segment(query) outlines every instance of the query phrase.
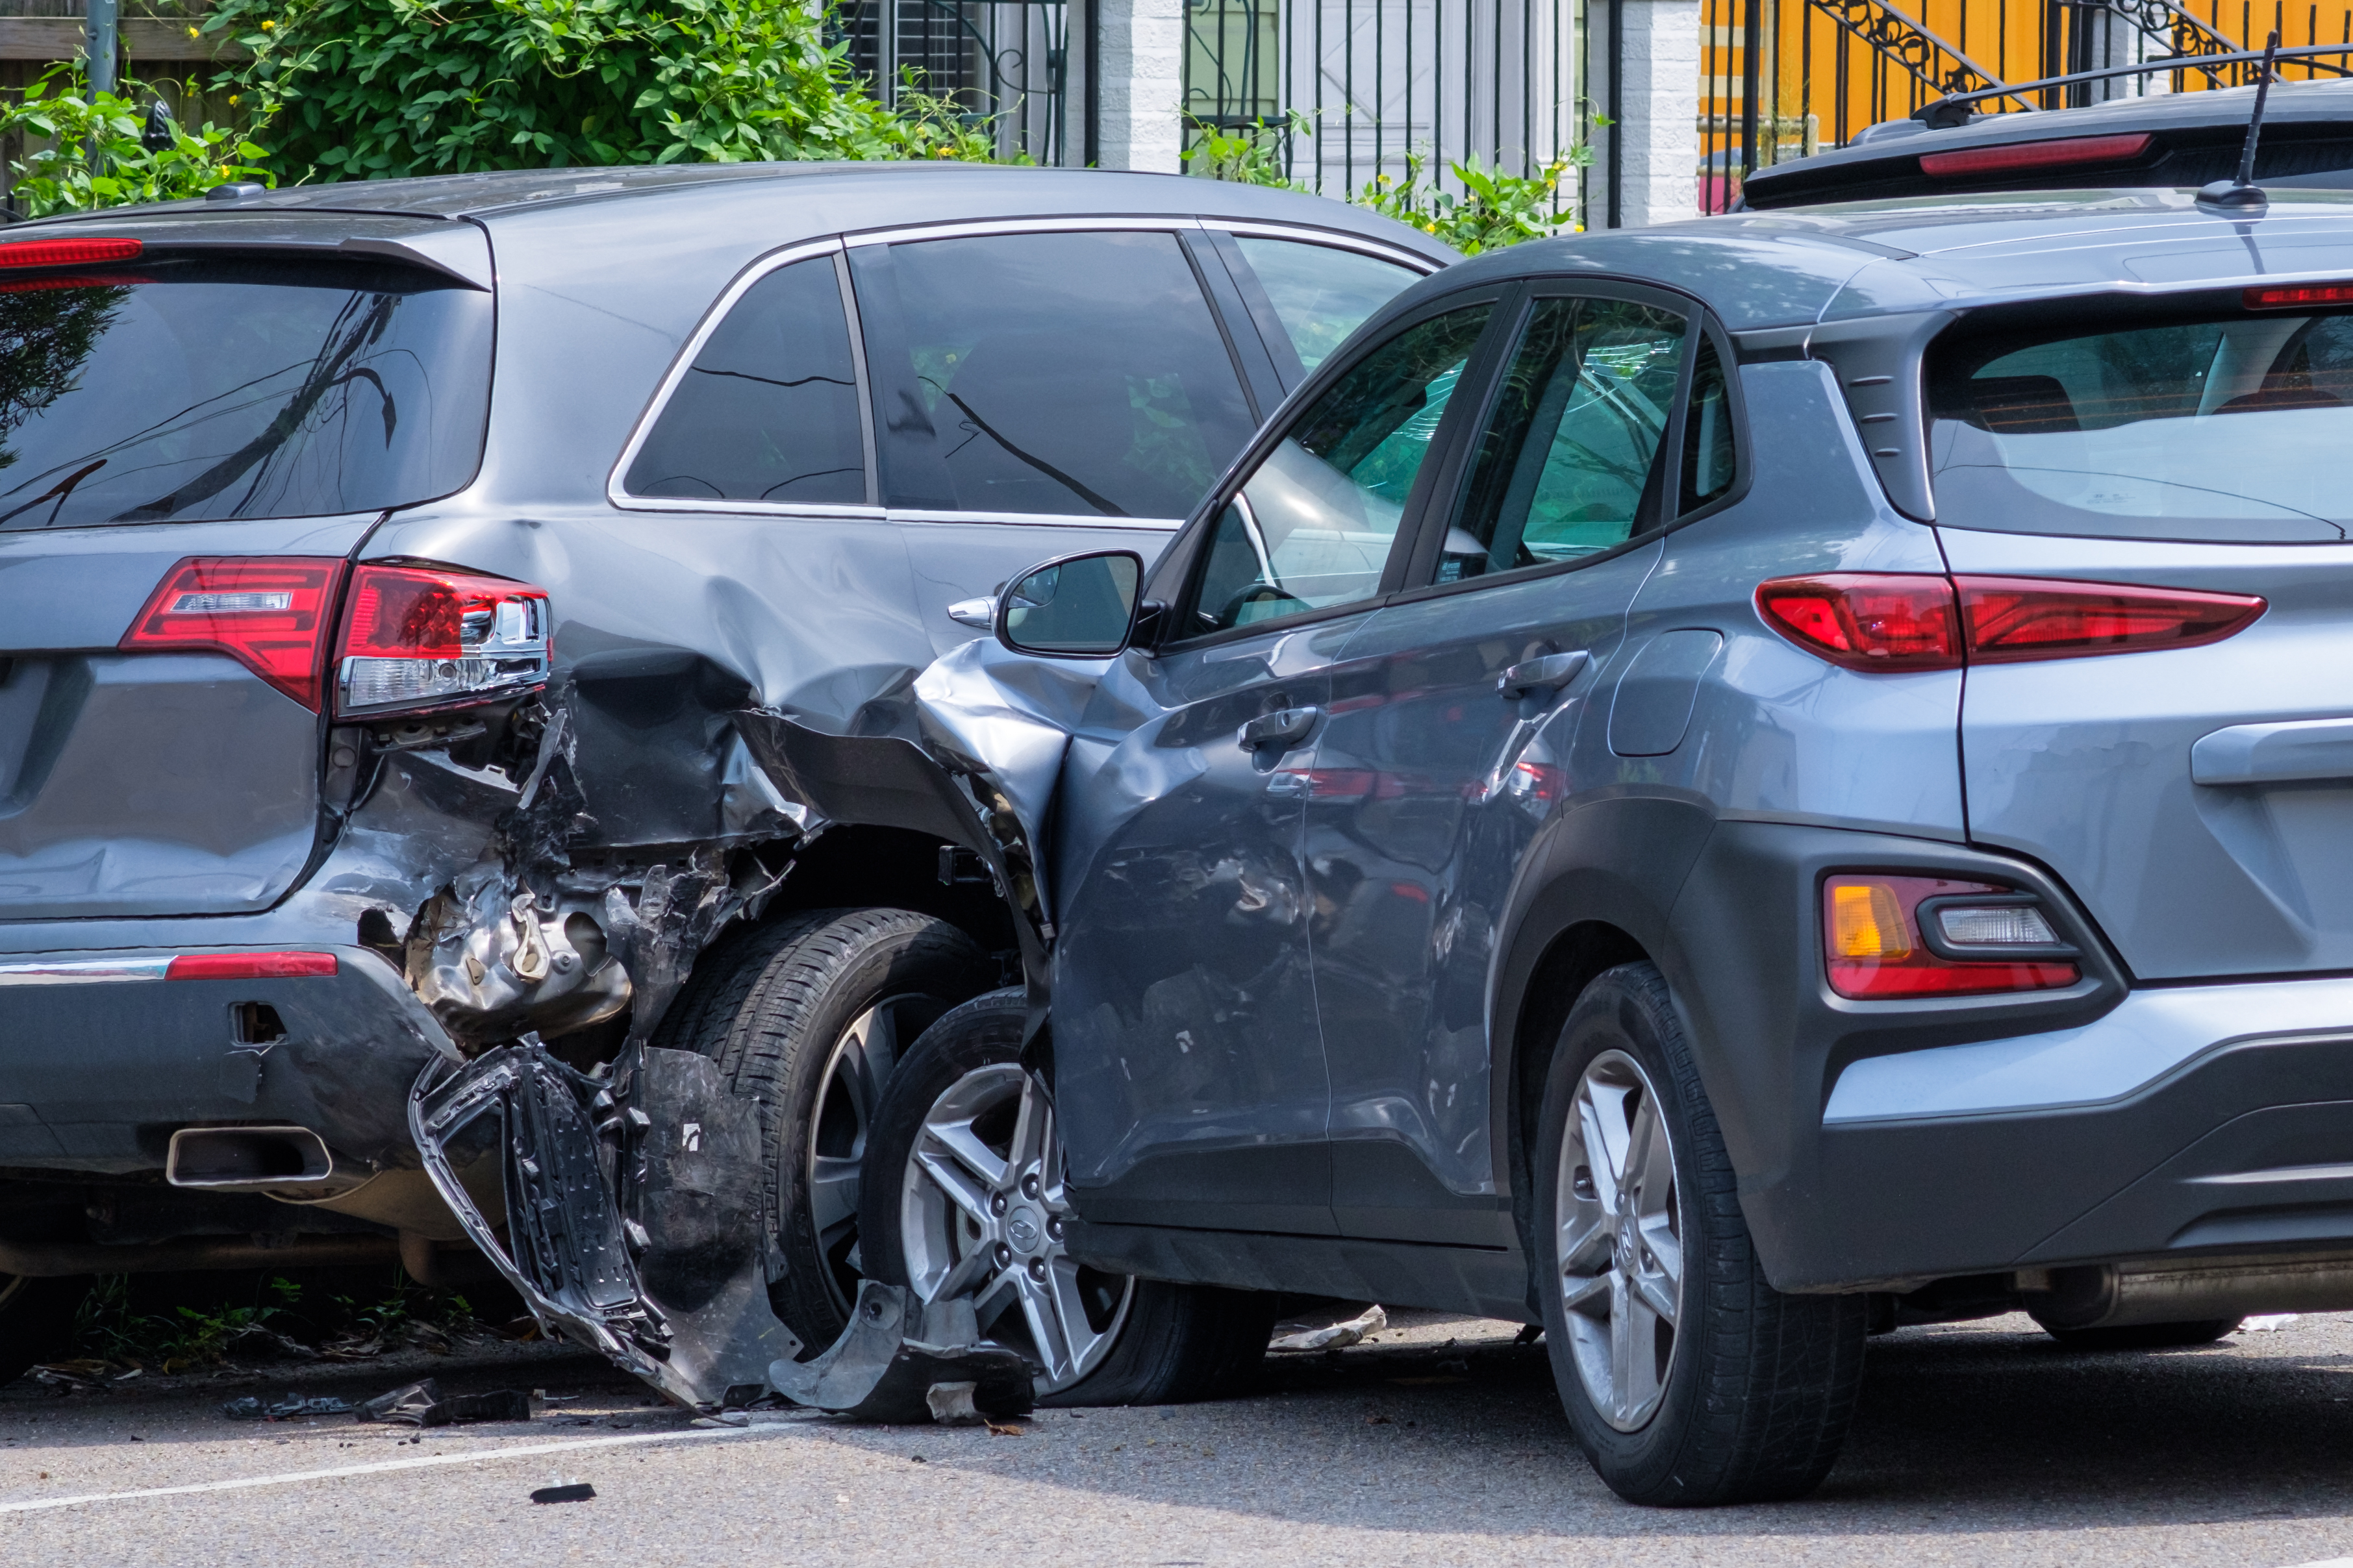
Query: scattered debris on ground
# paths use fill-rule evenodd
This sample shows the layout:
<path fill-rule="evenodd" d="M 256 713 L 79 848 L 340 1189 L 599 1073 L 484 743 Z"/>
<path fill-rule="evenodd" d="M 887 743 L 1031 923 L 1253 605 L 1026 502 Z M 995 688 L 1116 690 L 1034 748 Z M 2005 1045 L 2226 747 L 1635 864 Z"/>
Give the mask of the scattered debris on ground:
<path fill-rule="evenodd" d="M 247 1395 L 229 1400 L 220 1406 L 221 1414 L 228 1419 L 279 1421 L 303 1419 L 313 1416 L 352 1414 L 353 1408 L 346 1400 L 332 1395 L 302 1396 L 289 1393 L 278 1401 L 267 1404 L 259 1396 Z"/>
<path fill-rule="evenodd" d="M 430 1377 L 393 1390 L 363 1403 L 353 1412 L 359 1421 L 430 1427 L 476 1422 L 512 1422 L 531 1419 L 531 1398 L 521 1390 L 507 1389 L 470 1394 L 446 1394 Z"/>
<path fill-rule="evenodd" d="M 1297 1323 L 1279 1324 L 1269 1349 L 1279 1352 L 1308 1352 L 1335 1350 L 1358 1343 L 1388 1326 L 1387 1313 L 1380 1305 L 1372 1305 L 1354 1319 L 1319 1327 Z"/>
<path fill-rule="evenodd" d="M 590 1500 L 597 1495 L 592 1484 L 580 1482 L 555 1485 L 535 1489 L 529 1496 L 533 1504 L 548 1504 Z"/>

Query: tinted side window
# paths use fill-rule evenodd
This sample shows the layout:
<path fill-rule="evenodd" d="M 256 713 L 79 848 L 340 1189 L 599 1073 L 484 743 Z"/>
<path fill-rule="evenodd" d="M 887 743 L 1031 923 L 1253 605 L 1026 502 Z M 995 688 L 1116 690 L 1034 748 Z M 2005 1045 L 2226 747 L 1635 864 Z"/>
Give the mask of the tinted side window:
<path fill-rule="evenodd" d="M 1371 353 L 1309 407 L 1219 515 L 1182 630 L 1196 635 L 1368 598 L 1377 592 L 1402 514 L 1453 391 L 1492 310 L 1482 305 L 1444 314 L 1418 324 Z"/>
<path fill-rule="evenodd" d="M 1686 400 L 1681 510 L 1686 511 L 1714 500 L 1729 491 L 1736 476 L 1736 449 L 1725 372 L 1714 341 L 1703 333 L 1699 342 L 1691 388 Z"/>
<path fill-rule="evenodd" d="M 1236 236 L 1236 243 L 1264 298 L 1251 300 L 1254 314 L 1273 318 L 1258 322 L 1288 386 L 1294 386 L 1375 311 L 1420 276 L 1410 269 L 1356 252 L 1317 244 L 1252 236 Z"/>
<path fill-rule="evenodd" d="M 891 506 L 915 510 L 1183 518 L 1251 435 L 1255 424 L 1210 307 L 1176 236 L 1153 232 L 1092 232 L 940 239 L 858 249 L 853 258 L 880 402 L 885 493 Z"/>
<path fill-rule="evenodd" d="M 834 258 L 828 255 L 782 268 L 755 282 L 712 332 L 673 392 L 628 472 L 623 488 L 634 495 L 779 503 L 864 504 L 867 500 L 864 448 L 851 348 Z"/>
<path fill-rule="evenodd" d="M 1445 582 L 1576 558 L 1610 548 L 1664 521 L 1668 458 L 1664 445 L 1689 325 L 1683 316 L 1651 306 L 1606 299 L 1551 299 L 1536 303 L 1498 394 L 1457 514 L 1440 555 L 1437 581 Z"/>
<path fill-rule="evenodd" d="M 425 272 L 389 266 L 210 258 L 113 272 L 16 278 L 0 290 L 0 530 L 312 516 L 397 507 L 450 493 L 469 483 L 480 461 L 491 372 L 492 297 Z"/>

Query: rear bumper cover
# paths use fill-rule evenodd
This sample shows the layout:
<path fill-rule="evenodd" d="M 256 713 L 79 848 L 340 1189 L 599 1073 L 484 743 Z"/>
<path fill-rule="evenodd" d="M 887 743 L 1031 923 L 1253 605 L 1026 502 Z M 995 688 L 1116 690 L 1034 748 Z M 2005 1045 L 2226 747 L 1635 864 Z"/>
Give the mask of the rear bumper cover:
<path fill-rule="evenodd" d="M 165 980 L 165 966 L 177 954 L 240 949 L 192 946 L 0 954 L 0 1166 L 121 1173 L 162 1168 L 171 1131 L 192 1124 L 287 1122 L 316 1130 L 339 1153 L 378 1165 L 415 1165 L 405 1112 L 409 1088 L 428 1059 L 461 1059 L 446 1034 L 383 956 L 356 946 L 301 942 L 301 951 L 335 954 L 334 974 L 284 978 Z M 282 1037 L 267 1042 L 243 1039 L 237 1011 L 250 1002 L 267 1005 L 282 1026 Z"/>
<path fill-rule="evenodd" d="M 1663 957 L 1740 1179 L 1743 1207 L 1770 1278 L 1783 1290 L 1904 1289 L 1936 1278 L 2201 1251 L 2243 1252 L 2353 1245 L 2353 979 L 2334 977 L 2134 989 L 2103 959 L 2072 992 L 1955 1003 L 1853 1003 L 1828 992 L 1819 944 L 1819 879 L 1829 870 L 1908 869 L 1994 878 L 2036 889 L 2075 927 L 2079 946 L 2097 943 L 2062 890 L 2032 867 L 1948 845 L 1790 825 L 1720 823 L 1674 906 L 1674 952 Z"/>

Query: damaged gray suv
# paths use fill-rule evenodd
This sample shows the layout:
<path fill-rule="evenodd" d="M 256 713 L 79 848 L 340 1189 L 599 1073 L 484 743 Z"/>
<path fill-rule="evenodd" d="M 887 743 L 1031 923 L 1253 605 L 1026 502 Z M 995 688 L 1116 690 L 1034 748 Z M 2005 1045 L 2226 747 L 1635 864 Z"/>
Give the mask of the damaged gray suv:
<path fill-rule="evenodd" d="M 833 1340 L 857 1288 L 858 1157 L 895 1055 L 940 1013 L 1021 973 L 1013 920 L 976 856 L 934 831 L 826 819 L 764 765 L 747 714 L 840 733 L 987 622 L 970 604 L 1045 553 L 1113 542 L 1152 556 L 1284 394 L 1387 298 L 1450 258 L 1428 236 L 1337 203 L 1194 180 L 950 165 L 813 165 L 518 174 L 260 193 L 11 228 L 0 244 L 0 1329 L 8 1374 L 36 1356 L 90 1273 L 401 1259 L 423 1281 L 448 1279 L 479 1240 L 512 1271 L 577 1241 L 583 1271 L 565 1304 L 702 1403 L 735 1384 L 671 1342 L 678 1302 L 733 1301 L 776 1349 Z M 750 1116 L 688 1118 L 680 1184 L 566 1236 L 533 1182 L 617 1182 L 612 1162 L 646 1115 L 610 1065 L 638 1051 Z M 543 1053 L 544 1082 L 606 1101 L 560 1171 L 517 1152 L 547 1107 L 429 1129 L 419 1100 L 460 1066 L 518 1040 Z"/>
<path fill-rule="evenodd" d="M 1862 203 L 1530 244 L 1453 268 L 1400 296 L 1293 396 L 1155 563 L 1118 549 L 1068 555 L 1020 578 L 998 601 L 997 638 L 948 654 L 861 737 L 777 732 L 810 784 L 862 776 L 930 823 L 964 798 L 965 843 L 1015 891 L 1038 962 L 1025 984 L 949 1013 L 903 1058 L 873 1122 L 864 1188 L 867 1291 L 903 1290 L 928 1327 L 963 1300 L 983 1328 L 1087 1315 L 1086 1354 L 1205 1352 L 1200 1335 L 1137 1318 L 1173 1289 L 1312 1292 L 1540 1324 L 1571 1427 L 1609 1486 L 1642 1502 L 1696 1505 L 1800 1495 L 1837 1458 L 1873 1331 L 2024 1310 L 2063 1343 L 2089 1350 L 2211 1343 L 2251 1312 L 2353 1309 L 2353 688 L 2344 669 L 2353 573 L 2342 456 L 2353 430 L 2353 196 L 2287 190 L 2216 209 L 2187 191 L 2093 191 Z M 815 787 L 818 811 L 881 816 L 885 802 Z"/>

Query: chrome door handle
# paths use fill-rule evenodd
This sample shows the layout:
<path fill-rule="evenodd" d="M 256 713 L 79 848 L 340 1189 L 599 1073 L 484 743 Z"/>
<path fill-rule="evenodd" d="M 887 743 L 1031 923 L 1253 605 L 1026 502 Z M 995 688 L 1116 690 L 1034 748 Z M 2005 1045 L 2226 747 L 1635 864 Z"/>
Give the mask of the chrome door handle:
<path fill-rule="evenodd" d="M 1497 691 L 1504 697 L 1521 697 L 1542 691 L 1555 691 L 1571 683 L 1589 660 L 1588 651 L 1579 649 L 1528 659 L 1507 668 L 1497 679 Z"/>
<path fill-rule="evenodd" d="M 1247 721 L 1238 731 L 1237 742 L 1244 751 L 1256 752 L 1279 744 L 1288 749 L 1312 732 L 1321 710 L 1313 705 L 1281 710 Z"/>

